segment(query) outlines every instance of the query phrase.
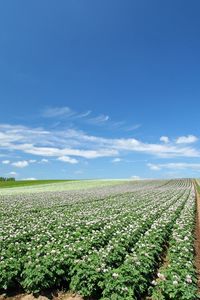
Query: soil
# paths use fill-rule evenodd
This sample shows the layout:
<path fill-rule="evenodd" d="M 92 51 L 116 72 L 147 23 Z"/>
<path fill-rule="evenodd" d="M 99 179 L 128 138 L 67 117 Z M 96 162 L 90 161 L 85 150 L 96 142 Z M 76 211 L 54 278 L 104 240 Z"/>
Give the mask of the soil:
<path fill-rule="evenodd" d="M 21 294 L 14 296 L 9 296 L 11 297 L 4 295 L 0 295 L 0 300 L 83 300 L 83 298 L 81 296 L 69 293 L 65 293 L 61 292 L 55 295 L 51 295 L 51 297 L 42 296 L 36 297 L 32 294 Z"/>
<path fill-rule="evenodd" d="M 200 195 L 197 190 L 196 185 L 196 183 L 193 184 L 195 184 L 196 192 L 197 209 L 196 218 L 195 235 L 195 254 L 196 252 L 195 261 L 196 269 L 197 273 L 197 277 L 198 293 L 200 296 Z"/>

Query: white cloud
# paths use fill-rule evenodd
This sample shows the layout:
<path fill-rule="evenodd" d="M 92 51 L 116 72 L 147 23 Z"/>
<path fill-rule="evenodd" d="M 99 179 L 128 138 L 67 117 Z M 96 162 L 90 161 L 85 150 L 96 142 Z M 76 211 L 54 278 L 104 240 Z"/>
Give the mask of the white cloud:
<path fill-rule="evenodd" d="M 24 160 L 22 161 L 13 162 L 12 165 L 18 168 L 23 168 L 28 166 L 29 164 L 29 162 Z"/>
<path fill-rule="evenodd" d="M 32 159 L 28 161 L 30 163 L 34 163 L 38 161 L 36 160 Z"/>
<path fill-rule="evenodd" d="M 12 171 L 8 173 L 10 174 L 8 175 L 15 176 L 18 174 L 16 172 Z"/>
<path fill-rule="evenodd" d="M 115 158 L 111 161 L 114 163 L 117 163 L 122 161 L 122 159 L 120 158 Z"/>
<path fill-rule="evenodd" d="M 149 143 L 133 138 L 107 138 L 89 135 L 82 131 L 71 129 L 53 130 L 55 129 L 45 130 L 42 128 L 32 128 L 19 125 L 0 124 L 0 148 L 5 151 L 5 149 L 14 151 L 15 150 L 25 153 L 40 156 L 45 159 L 48 157 L 60 157 L 64 156 L 81 157 L 89 159 L 101 157 L 117 157 L 122 154 L 134 152 L 143 153 L 163 158 L 180 157 L 200 157 L 200 153 L 199 149 L 191 146 L 174 142 L 168 143 Z"/>
<path fill-rule="evenodd" d="M 74 164 L 78 163 L 78 160 L 70 157 L 68 156 L 60 156 L 62 157 L 58 157 L 57 160 L 67 163 Z"/>
<path fill-rule="evenodd" d="M 120 150 L 124 150 L 144 153 L 151 154 L 156 156 L 165 158 L 172 157 L 179 157 L 183 156 L 188 157 L 198 157 L 200 156 L 200 152 L 197 150 L 193 148 L 189 147 L 183 147 L 170 144 L 171 145 L 165 144 L 154 144 L 144 143 L 140 141 L 133 138 L 131 139 L 120 139 L 112 140 L 113 149 L 114 148 Z"/>
<path fill-rule="evenodd" d="M 30 144 L 31 145 L 24 145 L 15 147 L 16 150 L 22 150 L 23 152 L 35 155 L 52 157 L 67 156 L 77 156 L 90 159 L 94 158 L 114 156 L 119 153 L 115 150 L 109 149 L 89 150 L 82 150 L 78 149 L 66 148 L 61 149 L 52 147 L 36 147 Z"/>
<path fill-rule="evenodd" d="M 134 175 L 130 177 L 132 178 L 130 179 L 135 180 L 142 180 L 142 178 L 140 176 Z"/>
<path fill-rule="evenodd" d="M 169 169 L 176 170 L 182 170 L 186 169 L 193 170 L 200 170 L 200 163 L 181 163 L 177 162 L 179 163 L 172 163 L 156 164 L 147 164 L 150 169 L 153 170 Z"/>
<path fill-rule="evenodd" d="M 2 164 L 10 164 L 10 160 L 4 160 L 3 159 Z"/>
<path fill-rule="evenodd" d="M 32 177 L 28 178 L 23 178 L 20 180 L 27 181 L 31 181 L 38 180 L 36 178 Z"/>
<path fill-rule="evenodd" d="M 187 135 L 189 136 L 182 136 L 177 138 L 176 140 L 176 144 L 188 144 L 193 143 L 199 140 L 198 139 L 196 136 L 192 135 Z"/>
<path fill-rule="evenodd" d="M 156 170 L 156 171 L 161 169 L 160 165 L 159 165 L 148 163 L 147 166 L 152 170 Z"/>
<path fill-rule="evenodd" d="M 39 162 L 44 163 L 48 163 L 50 161 L 47 159 L 43 159 L 45 158 L 41 159 L 41 161 Z"/>
<path fill-rule="evenodd" d="M 165 143 L 169 143 L 169 137 L 165 136 L 161 136 L 160 139 L 160 141 Z"/>

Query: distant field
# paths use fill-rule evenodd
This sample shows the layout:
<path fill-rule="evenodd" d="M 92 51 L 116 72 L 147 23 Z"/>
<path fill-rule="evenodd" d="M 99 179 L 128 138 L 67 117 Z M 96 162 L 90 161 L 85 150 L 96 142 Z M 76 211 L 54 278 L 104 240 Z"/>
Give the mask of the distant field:
<path fill-rule="evenodd" d="M 1 195 L 5 195 L 10 194 L 14 195 L 15 194 L 33 193 L 56 192 L 75 190 L 89 189 L 94 188 L 110 186 L 114 185 L 118 185 L 127 182 L 123 180 L 36 180 L 34 181 L 26 181 L 6 182 L 0 183 Z"/>
<path fill-rule="evenodd" d="M 17 187 L 28 186 L 44 184 L 55 183 L 62 182 L 71 181 L 73 180 L 24 180 L 20 181 L 6 181 L 0 182 L 0 188 L 6 188 Z"/>

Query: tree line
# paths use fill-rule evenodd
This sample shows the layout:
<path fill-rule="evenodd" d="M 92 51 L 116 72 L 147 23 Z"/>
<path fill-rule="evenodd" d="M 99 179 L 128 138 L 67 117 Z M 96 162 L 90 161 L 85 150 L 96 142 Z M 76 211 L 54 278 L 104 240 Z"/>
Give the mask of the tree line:
<path fill-rule="evenodd" d="M 9 178 L 5 177 L 0 177 L 0 182 L 9 181 L 15 181 L 15 178 L 13 177 L 7 177 Z"/>

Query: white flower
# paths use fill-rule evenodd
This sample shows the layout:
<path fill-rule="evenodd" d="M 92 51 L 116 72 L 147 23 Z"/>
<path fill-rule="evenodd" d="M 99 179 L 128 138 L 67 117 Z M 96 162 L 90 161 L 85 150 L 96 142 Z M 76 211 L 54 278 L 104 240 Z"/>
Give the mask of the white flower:
<path fill-rule="evenodd" d="M 128 291 L 128 287 L 122 287 L 123 292 L 124 291 Z"/>
<path fill-rule="evenodd" d="M 188 283 L 192 283 L 192 279 L 190 275 L 186 275 L 186 282 Z"/>
<path fill-rule="evenodd" d="M 160 273 L 157 274 L 157 275 L 159 279 L 164 280 L 166 280 L 165 275 Z"/>
<path fill-rule="evenodd" d="M 101 271 L 101 268 L 97 268 L 96 271 L 99 272 Z"/>
<path fill-rule="evenodd" d="M 104 273 L 108 271 L 107 270 L 105 267 L 103 270 Z"/>

